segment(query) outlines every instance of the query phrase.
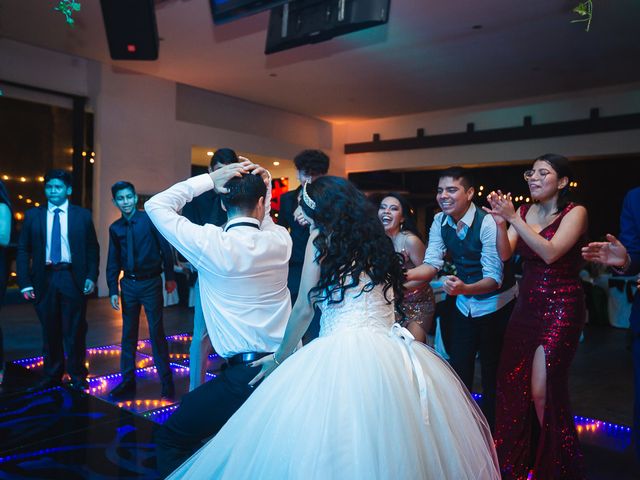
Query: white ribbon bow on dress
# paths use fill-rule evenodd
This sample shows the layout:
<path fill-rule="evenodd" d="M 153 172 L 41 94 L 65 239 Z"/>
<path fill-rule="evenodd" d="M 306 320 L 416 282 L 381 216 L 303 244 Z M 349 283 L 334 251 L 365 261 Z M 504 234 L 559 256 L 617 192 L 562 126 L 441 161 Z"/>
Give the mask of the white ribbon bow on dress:
<path fill-rule="evenodd" d="M 429 425 L 429 414 L 427 393 L 428 383 L 431 387 L 431 381 L 425 378 L 423 369 L 412 346 L 415 338 L 407 328 L 403 327 L 396 322 L 391 328 L 388 335 L 397 340 L 403 346 L 402 350 L 403 359 L 409 375 L 417 381 L 421 408 L 423 418 L 426 424 Z"/>

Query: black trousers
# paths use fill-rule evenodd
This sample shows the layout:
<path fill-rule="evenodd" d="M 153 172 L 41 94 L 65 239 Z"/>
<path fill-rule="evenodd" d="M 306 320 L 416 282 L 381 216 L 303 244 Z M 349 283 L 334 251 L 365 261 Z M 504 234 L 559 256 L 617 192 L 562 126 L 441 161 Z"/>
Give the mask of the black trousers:
<path fill-rule="evenodd" d="M 86 319 L 86 299 L 82 292 L 75 283 L 70 270 L 46 270 L 46 277 L 47 286 L 40 294 L 41 298 L 36 299 L 35 309 L 42 327 L 43 337 L 44 373 L 48 379 L 60 381 L 65 371 L 65 350 L 68 362 L 67 370 L 73 382 L 85 379 L 88 373 L 85 365 L 87 324 Z"/>
<path fill-rule="evenodd" d="M 144 307 L 148 323 L 154 362 L 159 376 L 163 384 L 172 383 L 172 373 L 170 369 L 168 347 L 163 324 L 163 309 L 162 280 L 159 275 L 155 278 L 143 280 L 133 280 L 124 278 L 120 280 L 123 324 L 122 337 L 121 369 L 123 382 L 135 380 L 135 357 L 137 347 L 141 307 Z"/>
<path fill-rule="evenodd" d="M 470 392 L 473 385 L 476 355 L 479 351 L 481 371 L 481 379 L 483 398 L 481 403 L 483 412 L 492 430 L 495 425 L 496 393 L 497 374 L 505 331 L 515 303 L 515 298 L 496 312 L 478 317 L 465 316 L 456 308 L 452 308 L 451 322 L 448 329 L 448 340 L 445 346 L 450 357 L 450 363 Z"/>
<path fill-rule="evenodd" d="M 179 407 L 167 421 L 156 431 L 156 439 L 158 466 L 159 473 L 164 478 L 179 466 L 202 446 L 203 442 L 216 434 L 252 393 L 253 389 L 248 386 L 248 382 L 260 371 L 259 367 L 252 368 L 244 364 L 225 367 L 220 374 L 184 396 Z"/>

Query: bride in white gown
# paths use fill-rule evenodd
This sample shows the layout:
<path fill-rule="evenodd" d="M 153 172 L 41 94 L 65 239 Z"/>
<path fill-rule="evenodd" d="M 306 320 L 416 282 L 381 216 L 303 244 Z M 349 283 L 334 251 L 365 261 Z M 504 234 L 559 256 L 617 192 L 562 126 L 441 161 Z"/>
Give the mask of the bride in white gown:
<path fill-rule="evenodd" d="M 169 478 L 249 480 L 416 479 L 500 479 L 498 463 L 487 421 L 452 369 L 426 345 L 414 341 L 409 331 L 394 323 L 393 298 L 401 298 L 402 268 L 369 200 L 347 180 L 326 176 L 304 187 L 301 207 L 312 228 L 305 259 L 299 297 L 295 305 L 282 344 L 277 352 L 253 363 L 263 368 L 255 381 L 268 377 L 214 438 L 177 469 Z M 293 354 L 312 317 L 314 300 L 322 309 L 320 337 Z"/>

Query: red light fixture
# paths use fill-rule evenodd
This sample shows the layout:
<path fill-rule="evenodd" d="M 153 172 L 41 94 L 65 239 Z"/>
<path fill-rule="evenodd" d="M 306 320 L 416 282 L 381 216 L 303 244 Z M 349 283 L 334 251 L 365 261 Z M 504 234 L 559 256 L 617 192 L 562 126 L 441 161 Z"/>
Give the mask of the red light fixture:
<path fill-rule="evenodd" d="M 135 53 L 136 51 L 136 45 L 134 44 L 127 44 L 127 51 L 130 53 Z"/>

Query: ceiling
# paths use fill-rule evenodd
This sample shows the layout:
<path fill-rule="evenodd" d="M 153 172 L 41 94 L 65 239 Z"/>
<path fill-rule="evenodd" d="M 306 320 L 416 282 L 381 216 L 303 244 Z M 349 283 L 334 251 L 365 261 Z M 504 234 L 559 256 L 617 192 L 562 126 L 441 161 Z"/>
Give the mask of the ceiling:
<path fill-rule="evenodd" d="M 0 36 L 52 50 L 64 52 L 125 68 L 297 113 L 336 122 L 401 115 L 537 96 L 640 81 L 640 0 L 594 0 L 594 18 L 589 33 L 582 23 L 571 23 L 577 16 L 571 11 L 579 0 L 538 0 L 531 2 L 508 0 L 391 0 L 389 24 L 339 37 L 325 43 L 305 46 L 267 56 L 263 55 L 268 19 L 267 12 L 215 27 L 207 0 L 155 0 L 160 43 L 160 60 L 153 62 L 110 61 L 98 0 L 82 0 L 74 28 L 69 27 L 60 13 L 52 11 L 58 0 L 3 0 L 0 6 Z"/>

